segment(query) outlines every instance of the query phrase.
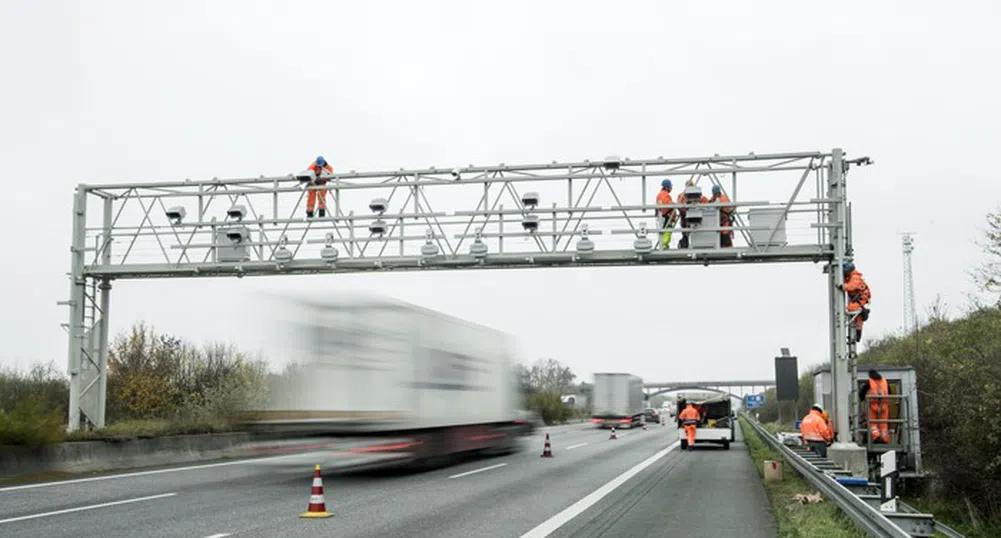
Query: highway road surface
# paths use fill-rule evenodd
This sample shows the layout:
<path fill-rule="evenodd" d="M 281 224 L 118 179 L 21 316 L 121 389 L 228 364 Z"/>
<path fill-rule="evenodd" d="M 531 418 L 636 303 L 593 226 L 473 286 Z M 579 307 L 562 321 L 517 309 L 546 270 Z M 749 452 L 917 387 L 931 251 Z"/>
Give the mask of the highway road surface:
<path fill-rule="evenodd" d="M 678 449 L 676 430 L 671 426 L 619 432 L 619 440 L 608 440 L 608 431 L 580 424 L 543 429 L 525 440 L 525 450 L 505 456 L 470 460 L 454 466 L 418 473 L 324 475 L 325 500 L 334 517 L 323 519 L 302 519 L 297 516 L 307 509 L 313 469 L 276 469 L 251 460 L 184 466 L 60 481 L 0 487 L 0 536 L 40 538 L 98 536 L 222 538 L 227 537 L 403 536 L 478 537 L 606 536 L 611 537 L 676 536 L 688 538 L 739 536 L 745 538 L 776 536 L 775 525 L 763 488 L 739 435 L 729 452 L 712 446 L 685 453 Z M 550 432 L 554 458 L 540 458 L 545 430 Z"/>

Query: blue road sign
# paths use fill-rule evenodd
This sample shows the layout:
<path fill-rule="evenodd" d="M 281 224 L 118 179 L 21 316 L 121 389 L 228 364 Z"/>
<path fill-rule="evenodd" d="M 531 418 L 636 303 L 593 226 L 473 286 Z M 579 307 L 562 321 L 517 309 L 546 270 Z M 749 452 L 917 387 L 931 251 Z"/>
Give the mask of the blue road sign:
<path fill-rule="evenodd" d="M 765 399 L 763 394 L 758 394 L 754 395 L 745 395 L 745 409 L 751 409 L 760 408 L 764 403 Z"/>

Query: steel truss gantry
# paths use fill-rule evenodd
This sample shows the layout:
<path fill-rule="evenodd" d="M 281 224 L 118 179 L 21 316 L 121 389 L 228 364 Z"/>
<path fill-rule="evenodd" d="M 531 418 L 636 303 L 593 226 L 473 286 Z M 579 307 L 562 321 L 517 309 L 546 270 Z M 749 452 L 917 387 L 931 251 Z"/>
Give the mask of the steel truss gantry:
<path fill-rule="evenodd" d="M 720 264 L 783 262 L 840 263 L 850 252 L 850 229 L 843 177 L 848 165 L 840 148 L 829 152 L 813 152 L 632 160 L 614 157 L 593 161 L 519 165 L 473 166 L 370 172 L 336 172 L 323 187 L 300 181 L 301 174 L 254 178 L 78 185 L 74 200 L 69 337 L 70 409 L 69 430 L 80 428 L 81 416 L 88 426 L 103 426 L 108 342 L 108 313 L 111 282 L 116 279 L 176 278 L 461 269 Z M 659 225 L 653 211 L 680 206 L 653 204 L 664 178 L 673 179 L 675 196 L 684 191 L 684 180 L 720 186 L 735 209 L 732 249 L 702 242 L 694 249 L 657 249 Z M 719 236 L 718 204 L 702 204 L 710 217 L 700 224 L 673 228 L 674 235 Z M 307 219 L 303 205 L 309 190 L 327 192 L 327 216 Z M 832 298 L 832 330 L 845 334 L 844 300 L 838 315 Z"/>

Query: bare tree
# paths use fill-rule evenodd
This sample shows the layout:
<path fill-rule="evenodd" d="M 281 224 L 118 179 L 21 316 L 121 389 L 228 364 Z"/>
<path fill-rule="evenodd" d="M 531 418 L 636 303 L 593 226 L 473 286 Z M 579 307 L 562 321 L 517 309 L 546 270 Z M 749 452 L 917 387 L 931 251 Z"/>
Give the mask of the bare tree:
<path fill-rule="evenodd" d="M 988 213 L 986 219 L 987 227 L 984 231 L 984 237 L 980 244 L 986 255 L 986 259 L 977 267 L 973 270 L 972 275 L 976 283 L 984 290 L 991 293 L 1001 293 L 1001 208 L 997 211 Z"/>
<path fill-rule="evenodd" d="M 576 377 L 573 373 L 570 368 L 555 360 L 550 358 L 543 360 L 539 360 L 534 363 L 529 371 L 529 384 L 535 391 L 549 393 L 555 393 L 560 394 L 573 385 L 574 380 Z"/>
<path fill-rule="evenodd" d="M 518 384 L 519 389 L 522 394 L 531 394 L 535 392 L 534 388 L 531 381 L 531 372 L 525 365 L 518 363 L 515 367 L 515 374 Z"/>
<path fill-rule="evenodd" d="M 941 294 L 937 294 L 934 302 L 927 310 L 927 318 L 929 323 L 942 322 L 948 321 L 949 319 L 950 312 L 948 304 L 942 298 Z"/>
<path fill-rule="evenodd" d="M 520 388 L 526 396 L 526 404 L 529 409 L 539 414 L 545 423 L 550 424 L 566 422 L 573 414 L 573 410 L 561 401 L 561 396 L 569 390 L 575 388 L 574 381 L 576 377 L 568 367 L 553 359 L 537 360 L 529 369 L 519 364 L 517 371 Z"/>

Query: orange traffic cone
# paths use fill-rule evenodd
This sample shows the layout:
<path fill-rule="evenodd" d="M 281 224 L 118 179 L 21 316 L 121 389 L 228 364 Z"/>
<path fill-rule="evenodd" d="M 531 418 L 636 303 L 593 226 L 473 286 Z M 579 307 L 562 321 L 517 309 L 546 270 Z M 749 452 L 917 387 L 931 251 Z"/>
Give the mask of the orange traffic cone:
<path fill-rule="evenodd" d="M 661 420 L 661 426 L 666 426 L 666 420 L 662 415 Z"/>
<path fill-rule="evenodd" d="M 647 425 L 645 421 L 642 424 L 642 430 L 645 431 L 647 430 Z"/>
<path fill-rule="evenodd" d="M 307 518 L 326 518 L 334 515 L 326 510 L 320 466 L 316 464 L 310 499 L 307 512 L 300 514 L 300 517 Z"/>
<path fill-rule="evenodd" d="M 612 426 L 610 435 L 609 439 L 617 439 L 617 436 L 616 431 L 614 426 Z"/>
<path fill-rule="evenodd" d="M 549 433 L 546 433 L 546 436 L 544 446 L 544 450 L 540 457 L 553 457 L 550 444 Z"/>

